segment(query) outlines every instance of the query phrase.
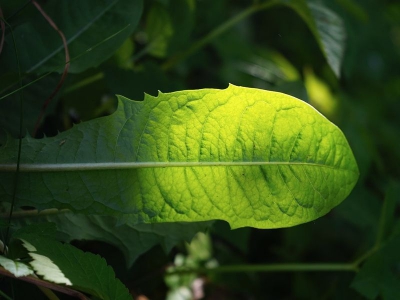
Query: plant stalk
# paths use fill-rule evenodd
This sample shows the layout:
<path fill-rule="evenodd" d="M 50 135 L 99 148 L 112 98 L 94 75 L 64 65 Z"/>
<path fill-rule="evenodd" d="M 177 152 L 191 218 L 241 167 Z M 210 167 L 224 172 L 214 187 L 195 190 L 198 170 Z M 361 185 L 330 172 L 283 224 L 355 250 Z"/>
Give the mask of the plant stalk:
<path fill-rule="evenodd" d="M 195 273 L 227 273 L 250 272 L 322 272 L 357 272 L 358 268 L 354 264 L 350 263 L 291 263 L 289 264 L 275 264 L 253 265 L 234 265 L 222 266 L 214 268 L 176 268 L 170 271 L 165 272 L 167 276 L 178 274 Z"/>
<path fill-rule="evenodd" d="M 197 51 L 213 40 L 217 37 L 224 33 L 238 23 L 249 16 L 264 9 L 269 8 L 277 4 L 277 1 L 270 1 L 259 3 L 257 1 L 237 15 L 223 23 L 208 34 L 202 38 L 191 45 L 188 49 L 173 56 L 162 65 L 161 68 L 163 71 L 167 71 L 180 62 L 184 60 Z"/>
<path fill-rule="evenodd" d="M 19 116 L 19 136 L 17 157 L 16 166 L 16 172 L 14 177 L 12 198 L 11 205 L 8 218 L 8 225 L 6 229 L 4 240 L 4 248 L 6 252 L 10 232 L 11 220 L 11 216 L 14 209 L 15 204 L 17 197 L 16 197 L 19 178 L 19 173 L 22 149 L 23 122 L 23 90 L 19 94 L 20 115 Z M 22 86 L 21 71 L 20 62 L 16 43 L 14 34 L 11 25 L 6 21 L 2 19 L 3 22 L 9 27 L 12 38 L 14 48 L 16 57 L 18 73 L 19 84 L 20 88 Z M 4 253 L 7 254 L 7 252 Z"/>

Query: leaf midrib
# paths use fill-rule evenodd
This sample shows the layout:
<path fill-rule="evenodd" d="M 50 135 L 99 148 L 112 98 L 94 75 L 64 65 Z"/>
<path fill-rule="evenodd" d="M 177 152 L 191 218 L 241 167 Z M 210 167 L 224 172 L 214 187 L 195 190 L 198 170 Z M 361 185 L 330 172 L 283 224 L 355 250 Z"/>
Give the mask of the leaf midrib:
<path fill-rule="evenodd" d="M 255 161 L 251 162 L 113 162 L 91 163 L 75 163 L 53 164 L 20 164 L 19 171 L 22 172 L 54 172 L 77 171 L 111 170 L 127 169 L 150 168 L 184 167 L 205 167 L 210 166 L 217 167 L 240 166 L 261 166 L 265 165 L 288 166 L 299 165 L 315 167 L 327 168 L 335 170 L 355 172 L 355 170 L 315 163 L 299 162 L 268 162 L 264 161 L 260 162 Z M 15 172 L 17 165 L 15 164 L 0 164 L 0 172 Z"/>

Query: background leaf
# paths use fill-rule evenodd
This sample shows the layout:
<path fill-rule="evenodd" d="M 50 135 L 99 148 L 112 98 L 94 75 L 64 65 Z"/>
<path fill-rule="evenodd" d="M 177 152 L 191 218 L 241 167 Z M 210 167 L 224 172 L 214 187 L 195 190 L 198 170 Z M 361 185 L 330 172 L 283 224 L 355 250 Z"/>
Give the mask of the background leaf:
<path fill-rule="evenodd" d="M 47 221 L 57 225 L 58 231 L 65 234 L 64 241 L 81 240 L 106 242 L 115 246 L 122 251 L 125 257 L 127 266 L 131 267 L 138 257 L 156 245 L 160 244 L 166 253 L 169 253 L 174 246 L 183 241 L 190 241 L 197 232 L 204 231 L 208 229 L 212 224 L 212 222 L 172 223 L 150 224 L 132 224 L 128 222 L 122 224 L 118 224 L 118 219 L 112 217 L 83 215 L 74 213 L 61 213 L 57 215 L 50 215 L 18 221 L 18 225 L 30 225 L 21 228 L 32 229 L 35 233 L 35 222 L 42 222 Z"/>
<path fill-rule="evenodd" d="M 67 40 L 71 58 L 84 54 L 86 50 L 90 50 L 90 55 L 86 55 L 85 59 L 80 59 L 71 63 L 69 72 L 81 72 L 89 68 L 97 66 L 111 56 L 122 44 L 127 37 L 132 34 L 141 16 L 142 10 L 142 0 L 106 0 L 101 2 L 93 0 L 83 1 L 73 0 L 71 1 L 51 1 L 42 7 L 64 34 Z M 39 12 L 32 12 L 32 16 L 14 28 L 17 46 L 22 72 L 41 74 L 53 70 L 59 66 L 62 71 L 65 60 L 63 44 L 59 36 L 42 17 Z M 2 72 L 17 70 L 14 50 L 11 35 L 8 33 L 1 58 L 2 62 Z M 121 30 L 127 28 L 111 39 L 103 43 L 95 49 L 91 48 Z"/>
<path fill-rule="evenodd" d="M 374 253 L 368 258 L 352 282 L 351 286 L 363 295 L 369 299 L 374 299 L 379 296 L 385 299 L 397 299 L 400 295 L 398 287 L 400 283 L 399 277 L 400 273 L 398 268 L 400 260 L 400 255 L 398 251 L 400 244 L 400 222 L 394 226 L 396 203 L 400 190 L 400 183 L 392 181 L 388 185 L 385 192 L 385 197 L 380 218 L 378 225 L 378 230 Z"/>
<path fill-rule="evenodd" d="M 165 57 L 174 53 L 186 47 L 189 43 L 190 35 L 193 28 L 194 20 L 195 1 L 191 0 L 173 0 L 168 3 L 154 2 L 151 7 L 147 15 L 146 22 L 146 31 L 148 39 L 148 45 L 149 53 L 157 57 Z"/>
<path fill-rule="evenodd" d="M 28 242 L 37 250 L 28 252 L 34 257 L 34 265 L 35 270 L 38 274 L 42 274 L 47 263 L 43 263 L 43 259 L 47 258 L 60 269 L 66 278 L 72 282 L 72 288 L 88 293 L 102 299 L 132 299 L 126 287 L 116 278 L 112 268 L 107 265 L 105 260 L 99 256 L 89 253 L 84 252 L 67 244 L 62 244 L 56 241 L 38 236 L 21 232 L 16 232 L 13 237 Z M 48 279 L 53 280 L 52 276 Z M 44 272 L 48 275 L 48 271 Z"/>
<path fill-rule="evenodd" d="M 319 2 L 310 2 L 303 0 L 297 1 L 282 2 L 284 3 L 293 9 L 301 16 L 308 26 L 313 34 L 329 65 L 337 77 L 340 77 L 340 72 L 344 51 L 346 34 L 343 22 L 340 17 L 327 7 Z"/>
<path fill-rule="evenodd" d="M 398 268 L 400 257 L 398 249 L 400 248 L 400 236 L 399 234 L 394 237 L 379 251 L 368 259 L 354 279 L 351 286 L 368 299 L 375 299 L 379 296 L 386 300 L 394 300 L 400 298 L 399 284 L 400 284 Z"/>
<path fill-rule="evenodd" d="M 23 93 L 24 104 L 23 105 L 23 134 L 29 133 L 32 134 L 36 121 L 45 101 L 51 93 L 53 88 L 57 83 L 59 79 L 57 76 L 52 75 L 25 89 Z M 5 138 L 6 133 L 10 133 L 13 137 L 18 137 L 19 133 L 20 109 L 19 93 L 6 98 L 7 99 L 0 100 L 2 109 L 0 111 L 0 128 L 4 130 L 0 130 L 0 137 Z M 47 109 L 47 114 L 53 114 L 56 108 L 58 97 L 55 98 L 50 104 Z"/>

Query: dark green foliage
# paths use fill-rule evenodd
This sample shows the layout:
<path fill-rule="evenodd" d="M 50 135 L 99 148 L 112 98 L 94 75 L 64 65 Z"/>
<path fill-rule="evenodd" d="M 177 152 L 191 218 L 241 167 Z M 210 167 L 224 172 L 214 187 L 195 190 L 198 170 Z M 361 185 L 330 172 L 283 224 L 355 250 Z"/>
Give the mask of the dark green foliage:
<path fill-rule="evenodd" d="M 344 202 L 323 218 L 291 228 L 268 230 L 245 228 L 233 230 L 224 222 L 204 223 L 132 224 L 117 217 L 85 216 L 71 212 L 57 213 L 43 203 L 44 212 L 35 212 L 33 207 L 21 207 L 16 203 L 10 229 L 7 234 L 9 209 L 15 177 L 11 176 L 6 180 L 10 198 L 0 200 L 2 242 L 7 238 L 9 248 L 8 257 L 30 266 L 31 259 L 20 238 L 37 247 L 37 252 L 52 259 L 69 278 L 79 281 L 74 288 L 102 299 L 117 299 L 114 290 L 124 299 L 145 295 L 151 299 L 173 299 L 180 293 L 193 293 L 193 280 L 204 284 L 205 299 L 400 299 L 400 223 L 399 206 L 400 154 L 398 147 L 400 132 L 400 4 L 395 1 L 343 0 L 302 1 L 264 0 L 253 1 L 175 0 L 114 0 L 94 1 L 65 0 L 60 1 L 37 1 L 67 37 L 72 62 L 66 80 L 47 109 L 43 121 L 35 138 L 57 135 L 78 123 L 111 114 L 116 108 L 115 93 L 140 101 L 146 93 L 156 96 L 159 90 L 163 92 L 203 88 L 226 88 L 229 83 L 287 93 L 308 102 L 343 130 L 355 155 L 360 172 L 360 178 L 354 190 Z M 23 100 L 23 134 L 32 133 L 43 104 L 56 87 L 65 63 L 64 49 L 60 38 L 30 1 L 0 1 L 0 8 L 6 21 L 12 27 L 16 44 L 14 48 L 11 30 L 6 23 L 4 46 L 0 53 L 0 155 L 7 138 L 19 138 L 20 96 Z M 33 284 L 1 277 L 0 291 L 14 299 L 43 299 L 44 295 Z M 285 272 L 221 272 L 225 266 L 275 266 L 275 264 L 292 266 Z M 347 269 L 310 272 L 295 271 L 297 263 L 309 264 L 332 263 L 346 264 Z M 191 246 L 185 245 L 198 231 L 209 232 L 205 235 L 196 236 Z M 180 268 L 194 268 L 197 272 L 180 275 Z M 20 59 L 21 73 L 19 78 L 16 56 Z M 10 95 L 20 84 L 28 86 Z M 68 147 L 68 142 L 59 141 L 58 147 Z M 250 14 L 229 24 L 246 11 Z M 76 203 L 84 207 L 88 203 L 80 200 Z M 102 255 L 104 259 L 80 250 Z M 73 155 L 73 148 L 65 151 Z M 44 75 L 39 81 L 29 84 Z"/>

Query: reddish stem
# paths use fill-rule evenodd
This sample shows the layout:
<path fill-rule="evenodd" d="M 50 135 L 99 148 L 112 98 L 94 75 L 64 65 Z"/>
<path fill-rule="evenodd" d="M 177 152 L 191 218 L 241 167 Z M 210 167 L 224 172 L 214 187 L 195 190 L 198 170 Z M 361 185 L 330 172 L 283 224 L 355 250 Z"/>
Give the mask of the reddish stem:
<path fill-rule="evenodd" d="M 52 290 L 57 291 L 82 300 L 88 300 L 88 299 L 85 295 L 80 292 L 67 287 L 46 281 L 30 275 L 29 276 L 25 276 L 17 277 L 7 270 L 1 267 L 0 268 L 0 274 L 8 277 L 16 279 L 34 284 L 38 286 L 41 286 Z"/>
<path fill-rule="evenodd" d="M 32 136 L 34 137 L 37 132 L 46 110 L 51 101 L 55 96 L 58 92 L 62 86 L 64 82 L 69 69 L 70 63 L 69 64 L 70 59 L 68 47 L 66 39 L 63 33 L 41 7 L 35 0 L 32 0 L 32 3 L 38 10 L 48 22 L 57 32 L 60 36 L 63 42 L 65 53 L 65 61 L 66 63 L 60 80 L 54 90 L 46 100 L 43 105 L 39 116 L 36 122 Z"/>

